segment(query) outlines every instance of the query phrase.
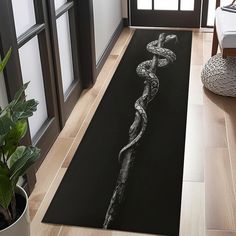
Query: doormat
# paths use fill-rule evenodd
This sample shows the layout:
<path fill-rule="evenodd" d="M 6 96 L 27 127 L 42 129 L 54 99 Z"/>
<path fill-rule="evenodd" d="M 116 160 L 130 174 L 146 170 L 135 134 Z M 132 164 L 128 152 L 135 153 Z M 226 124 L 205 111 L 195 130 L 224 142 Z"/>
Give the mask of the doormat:
<path fill-rule="evenodd" d="M 168 235 L 179 235 L 180 214 L 183 171 L 185 138 L 188 91 L 192 33 L 185 31 L 178 31 L 136 30 L 130 43 L 84 136 L 62 181 L 43 219 L 43 223 L 48 223 L 97 228 L 144 233 Z"/>

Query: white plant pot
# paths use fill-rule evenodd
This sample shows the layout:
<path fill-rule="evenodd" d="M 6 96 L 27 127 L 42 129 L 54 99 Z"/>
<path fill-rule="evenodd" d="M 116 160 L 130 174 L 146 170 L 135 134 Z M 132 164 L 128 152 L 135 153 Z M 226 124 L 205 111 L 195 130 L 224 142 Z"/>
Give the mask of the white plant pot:
<path fill-rule="evenodd" d="M 30 236 L 30 222 L 28 204 L 28 198 L 27 194 L 24 189 L 19 186 L 17 186 L 17 193 L 22 195 L 26 200 L 26 205 L 24 210 L 22 214 L 18 219 L 18 220 L 8 227 L 6 229 L 0 230 L 0 236 Z"/>

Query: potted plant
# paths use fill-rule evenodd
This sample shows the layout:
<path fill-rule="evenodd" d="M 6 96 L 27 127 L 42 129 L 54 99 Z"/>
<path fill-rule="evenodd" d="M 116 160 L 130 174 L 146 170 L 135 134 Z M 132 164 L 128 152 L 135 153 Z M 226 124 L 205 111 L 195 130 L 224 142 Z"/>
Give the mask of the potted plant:
<path fill-rule="evenodd" d="M 37 109 L 38 102 L 33 99 L 27 100 L 25 98 L 24 92 L 28 85 L 27 82 L 15 95 L 14 99 L 3 109 L 0 106 L 0 236 L 9 236 L 13 235 L 26 236 L 30 235 L 28 208 L 28 197 L 24 190 L 19 186 L 17 184 L 19 177 L 23 175 L 26 171 L 38 158 L 40 154 L 40 150 L 38 148 L 30 146 L 24 146 L 20 144 L 21 139 L 25 136 L 28 127 L 27 122 L 28 117 L 32 116 L 34 111 Z M 1 74 L 11 54 L 11 48 L 2 61 L 0 59 L 0 72 Z"/>

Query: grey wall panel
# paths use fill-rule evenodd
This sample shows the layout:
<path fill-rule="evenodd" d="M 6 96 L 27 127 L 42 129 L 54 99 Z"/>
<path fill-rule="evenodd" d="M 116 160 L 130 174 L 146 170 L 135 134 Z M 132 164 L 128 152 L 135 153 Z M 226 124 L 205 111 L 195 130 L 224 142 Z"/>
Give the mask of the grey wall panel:
<path fill-rule="evenodd" d="M 120 22 L 122 19 L 122 11 L 121 0 L 93 0 L 94 16 L 94 26 L 95 36 L 96 58 L 97 64 L 103 54 L 111 39 L 113 34 L 118 26 Z"/>
<path fill-rule="evenodd" d="M 124 18 L 128 18 L 128 13 L 127 4 L 127 0 L 122 0 L 122 17 Z"/>

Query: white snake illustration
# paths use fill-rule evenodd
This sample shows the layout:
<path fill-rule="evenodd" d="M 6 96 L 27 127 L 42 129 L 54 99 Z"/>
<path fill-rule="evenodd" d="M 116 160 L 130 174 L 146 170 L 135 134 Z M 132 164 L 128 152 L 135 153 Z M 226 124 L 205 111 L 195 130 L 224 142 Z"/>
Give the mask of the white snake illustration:
<path fill-rule="evenodd" d="M 156 71 L 157 67 L 164 67 L 176 60 L 176 54 L 170 50 L 164 47 L 167 43 L 174 40 L 177 41 L 177 35 L 167 35 L 164 33 L 162 33 L 157 40 L 148 43 L 146 49 L 154 55 L 152 60 L 145 61 L 139 64 L 136 70 L 138 76 L 144 79 L 145 86 L 141 97 L 137 99 L 134 106 L 136 111 L 134 120 L 129 130 L 129 143 L 120 150 L 119 156 L 119 160 L 121 167 L 114 191 L 108 207 L 103 225 L 104 229 L 110 228 L 115 218 L 118 213 L 118 209 L 124 197 L 124 194 L 127 183 L 128 178 L 130 169 L 133 165 L 135 157 L 135 150 L 146 129 L 148 121 L 146 111 L 149 102 L 153 100 L 157 93 L 159 89 L 159 80 L 156 75 Z"/>

